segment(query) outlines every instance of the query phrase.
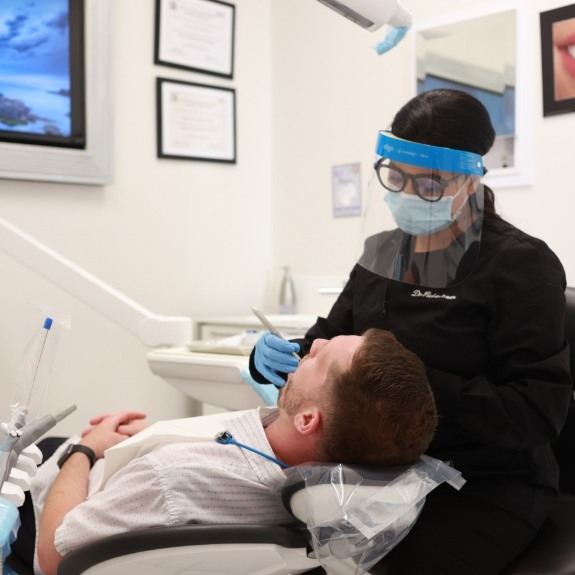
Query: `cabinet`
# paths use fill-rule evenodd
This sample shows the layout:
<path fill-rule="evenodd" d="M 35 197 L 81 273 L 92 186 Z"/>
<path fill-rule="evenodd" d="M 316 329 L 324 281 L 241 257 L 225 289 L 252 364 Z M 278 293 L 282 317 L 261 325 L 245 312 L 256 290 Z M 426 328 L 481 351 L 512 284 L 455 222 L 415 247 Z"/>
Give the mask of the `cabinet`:
<path fill-rule="evenodd" d="M 216 339 L 232 336 L 243 332 L 247 330 L 253 330 L 260 331 L 265 329 L 257 319 L 253 316 L 212 316 L 210 317 L 199 318 L 195 320 L 195 329 L 194 338 L 199 340 Z M 303 336 L 309 327 L 314 324 L 317 318 L 312 315 L 292 315 L 270 314 L 268 317 L 272 324 L 283 334 L 289 338 L 294 338 Z"/>
<path fill-rule="evenodd" d="M 219 353 L 202 353 L 191 351 L 188 347 L 157 349 L 148 353 L 147 358 L 151 371 L 193 399 L 229 410 L 247 409 L 262 404 L 260 397 L 242 378 L 248 368 L 248 356 L 230 355 Z M 196 319 L 194 339 L 219 339 L 242 333 L 247 330 L 264 330 L 257 318 L 249 316 L 213 316 Z M 282 334 L 289 338 L 302 336 L 316 320 L 316 316 L 306 315 L 269 315 L 269 319 Z"/>

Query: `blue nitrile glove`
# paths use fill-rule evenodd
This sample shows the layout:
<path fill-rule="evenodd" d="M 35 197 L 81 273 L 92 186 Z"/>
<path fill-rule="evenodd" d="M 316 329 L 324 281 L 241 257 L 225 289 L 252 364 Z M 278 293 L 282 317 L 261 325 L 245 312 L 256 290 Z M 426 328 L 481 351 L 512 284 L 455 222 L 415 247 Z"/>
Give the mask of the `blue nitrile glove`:
<path fill-rule="evenodd" d="M 299 344 L 287 341 L 269 332 L 265 332 L 256 343 L 254 357 L 254 364 L 259 373 L 271 383 L 279 387 L 285 386 L 285 381 L 278 373 L 293 373 L 297 368 L 299 364 L 298 359 L 292 354 L 299 352 L 300 348 Z"/>
<path fill-rule="evenodd" d="M 10 546 L 15 541 L 20 524 L 19 514 L 16 505 L 3 497 L 0 497 L 0 546 L 2 555 L 0 565 L 2 565 L 4 561 L 11 551 Z"/>
<path fill-rule="evenodd" d="M 242 369 L 240 373 L 241 377 L 259 396 L 264 402 L 266 406 L 276 406 L 278 402 L 279 391 L 274 385 L 263 385 L 255 381 L 251 376 L 248 369 Z"/>

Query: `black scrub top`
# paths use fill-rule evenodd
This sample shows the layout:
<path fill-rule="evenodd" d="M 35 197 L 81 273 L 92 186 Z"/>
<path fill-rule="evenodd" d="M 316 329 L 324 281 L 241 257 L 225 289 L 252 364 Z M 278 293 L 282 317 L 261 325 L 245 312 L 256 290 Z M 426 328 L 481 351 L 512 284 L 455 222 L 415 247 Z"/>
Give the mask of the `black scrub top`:
<path fill-rule="evenodd" d="M 427 454 L 450 462 L 468 479 L 497 478 L 556 489 L 558 477 L 557 466 L 549 445 L 557 436 L 565 420 L 572 389 L 569 366 L 569 352 L 564 333 L 566 279 L 562 265 L 545 243 L 526 234 L 496 216 L 484 220 L 481 244 L 473 268 L 464 280 L 442 289 L 420 287 L 380 277 L 357 265 L 352 270 L 347 284 L 326 318 L 320 318 L 300 342 L 304 354 L 308 352 L 314 339 L 349 334 L 360 335 L 371 327 L 392 331 L 399 341 L 423 360 L 437 404 L 440 424 Z M 255 368 L 252 354 L 249 366 L 256 381 L 267 382 Z"/>

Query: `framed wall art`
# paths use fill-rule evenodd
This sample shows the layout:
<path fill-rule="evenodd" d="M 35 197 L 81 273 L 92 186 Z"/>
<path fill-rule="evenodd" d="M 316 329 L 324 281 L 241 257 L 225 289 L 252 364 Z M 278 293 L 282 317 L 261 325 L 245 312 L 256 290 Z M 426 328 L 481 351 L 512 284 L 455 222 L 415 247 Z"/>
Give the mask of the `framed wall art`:
<path fill-rule="evenodd" d="M 543 97 L 544 116 L 575 112 L 575 4 L 571 4 L 556 9 L 540 13 L 542 63 Z"/>
<path fill-rule="evenodd" d="M 497 189 L 530 186 L 533 181 L 533 107 L 532 86 L 534 74 L 530 50 L 536 30 L 532 14 L 524 0 L 491 0 L 418 21 L 415 25 L 415 76 L 417 93 L 436 88 L 450 88 L 466 91 L 481 101 L 489 112 L 496 132 L 494 145 L 484 159 L 488 171 L 484 179 L 485 183 Z M 491 38 L 487 44 L 484 38 Z"/>
<path fill-rule="evenodd" d="M 110 147 L 111 134 L 109 68 L 110 0 L 3 0 L 0 4 L 0 178 L 92 184 L 105 184 L 111 180 L 112 162 Z"/>
<path fill-rule="evenodd" d="M 236 102 L 234 89 L 161 78 L 157 78 L 157 146 L 158 157 L 165 158 L 195 160 L 232 163 L 236 163 Z"/>
<path fill-rule="evenodd" d="M 155 55 L 155 63 L 229 78 L 233 78 L 234 51 L 235 5 L 219 0 L 156 0 Z"/>
<path fill-rule="evenodd" d="M 84 34 L 84 5 L 83 1 L 59 0 L 46 0 L 24 3 L 9 0 L 0 4 L 0 19 L 7 31 L 1 37 L 0 50 L 0 141 L 60 147 L 84 148 L 86 140 L 85 123 Z"/>

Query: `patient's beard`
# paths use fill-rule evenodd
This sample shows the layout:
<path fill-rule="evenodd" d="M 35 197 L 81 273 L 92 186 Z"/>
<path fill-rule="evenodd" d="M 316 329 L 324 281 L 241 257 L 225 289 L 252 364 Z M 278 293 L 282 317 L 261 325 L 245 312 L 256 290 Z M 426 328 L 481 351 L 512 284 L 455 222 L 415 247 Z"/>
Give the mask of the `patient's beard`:
<path fill-rule="evenodd" d="M 283 393 L 281 398 L 280 407 L 289 415 L 295 415 L 299 410 L 301 406 L 304 402 L 306 398 L 303 392 L 297 388 L 292 385 L 288 385 Z"/>

